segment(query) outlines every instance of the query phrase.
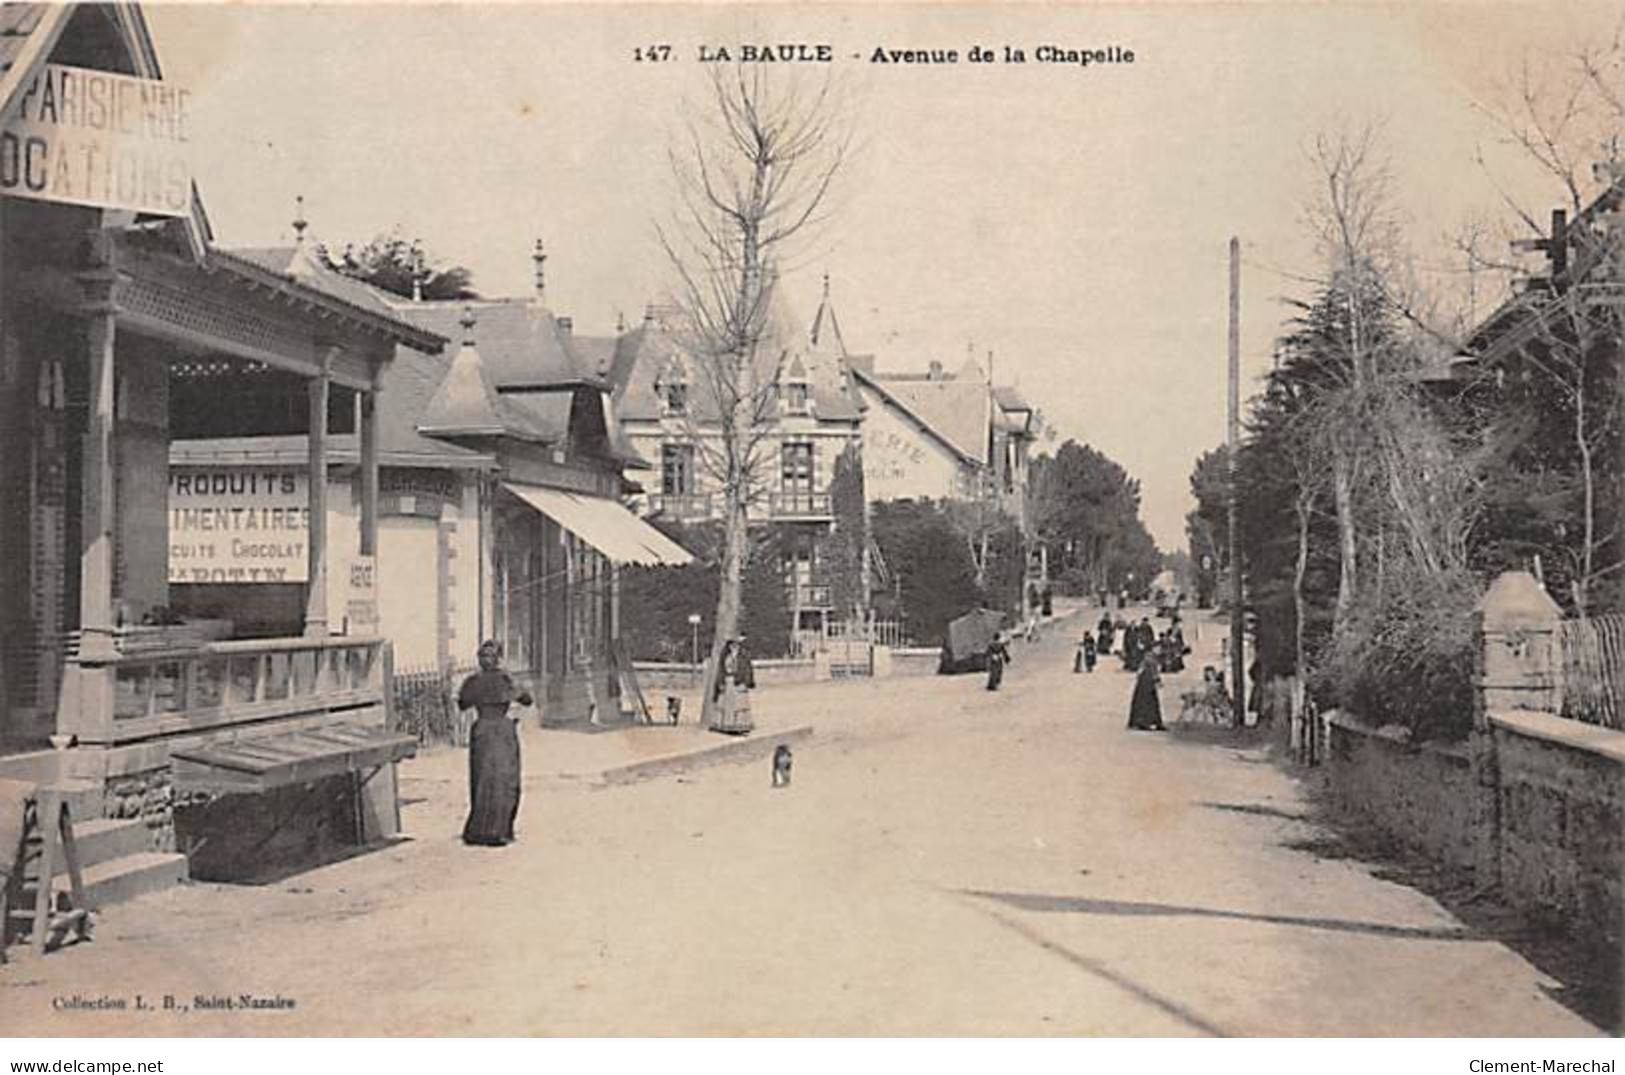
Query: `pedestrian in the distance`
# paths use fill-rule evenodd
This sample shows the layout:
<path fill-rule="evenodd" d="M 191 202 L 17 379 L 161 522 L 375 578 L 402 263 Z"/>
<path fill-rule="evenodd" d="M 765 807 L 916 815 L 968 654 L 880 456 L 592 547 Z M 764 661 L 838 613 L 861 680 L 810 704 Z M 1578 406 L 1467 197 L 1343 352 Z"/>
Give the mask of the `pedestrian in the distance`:
<path fill-rule="evenodd" d="M 1091 633 L 1086 630 L 1082 642 L 1082 654 L 1084 667 L 1087 672 L 1092 673 L 1097 662 L 1097 649 L 1095 641 Z"/>
<path fill-rule="evenodd" d="M 470 845 L 501 846 L 513 840 L 521 787 L 521 756 L 515 719 L 509 715 L 513 702 L 527 707 L 534 702 L 529 692 L 517 688 L 508 673 L 501 668 L 501 646 L 493 640 L 482 642 L 476 654 L 480 670 L 465 679 L 458 693 L 459 710 L 476 709 L 477 715 L 470 732 L 469 761 L 470 812 L 461 836 Z"/>
<path fill-rule="evenodd" d="M 1140 655 L 1140 661 L 1128 719 L 1128 728 L 1132 730 L 1165 730 L 1161 715 L 1159 692 L 1160 681 L 1156 649 L 1152 648 Z"/>
<path fill-rule="evenodd" d="M 1011 658 L 1002 632 L 996 634 L 989 644 L 987 658 L 988 668 L 987 691 L 997 691 L 1002 681 L 1005 665 L 1010 662 Z"/>
<path fill-rule="evenodd" d="M 1111 653 L 1115 628 L 1110 612 L 1104 611 L 1097 626 L 1098 634 L 1097 651 L 1104 656 Z"/>

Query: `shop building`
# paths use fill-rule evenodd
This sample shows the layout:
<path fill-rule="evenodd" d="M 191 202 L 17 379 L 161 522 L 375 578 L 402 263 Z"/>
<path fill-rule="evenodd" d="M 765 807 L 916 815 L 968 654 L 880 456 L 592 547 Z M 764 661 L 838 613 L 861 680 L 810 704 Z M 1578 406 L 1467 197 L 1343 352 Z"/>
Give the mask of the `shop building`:
<path fill-rule="evenodd" d="M 372 595 L 358 578 L 351 633 L 333 619 L 327 483 L 309 483 L 299 501 L 276 480 L 254 531 L 265 558 L 303 578 L 285 595 L 291 611 L 276 637 L 238 637 L 233 622 L 188 620 L 174 614 L 170 569 L 169 455 L 175 432 L 215 416 L 302 437 L 306 472 L 327 472 L 329 414 L 352 415 L 360 496 L 350 522 L 361 554 L 377 555 L 378 387 L 399 346 L 433 354 L 445 340 L 320 281 L 290 278 L 216 247 L 183 152 L 186 94 L 163 80 L 139 5 L 6 4 L 0 11 L 0 408 L 0 483 L 8 509 L 0 519 L 0 745 L 0 776 L 59 786 L 79 815 L 138 828 L 113 840 L 131 861 L 102 870 L 127 895 L 140 877 L 173 878 L 179 812 L 204 811 L 220 796 L 337 781 L 346 788 L 354 839 L 377 837 L 395 825 L 394 762 L 403 746 L 386 732 L 385 642 L 366 629 Z M 134 124 L 135 135 L 73 122 L 60 97 L 67 78 L 129 86 L 127 97 L 167 110 L 164 124 Z M 210 516 L 206 525 L 218 540 L 242 537 L 243 518 Z M 100 175 L 72 171 L 89 144 L 113 167 Z"/>

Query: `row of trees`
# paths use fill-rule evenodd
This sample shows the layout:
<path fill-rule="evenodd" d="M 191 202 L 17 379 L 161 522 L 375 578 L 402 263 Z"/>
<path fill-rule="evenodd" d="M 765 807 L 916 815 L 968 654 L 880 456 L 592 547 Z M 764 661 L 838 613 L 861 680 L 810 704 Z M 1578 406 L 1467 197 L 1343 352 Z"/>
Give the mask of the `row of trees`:
<path fill-rule="evenodd" d="M 1036 537 L 1050 549 L 1050 569 L 1062 592 L 1075 594 L 1116 593 L 1126 588 L 1137 593 L 1151 582 L 1162 566 L 1162 557 L 1140 516 L 1140 484 L 1117 463 L 1097 449 L 1068 440 L 1052 456 L 1040 455 L 1031 462 L 1029 481 L 1031 512 Z"/>
<path fill-rule="evenodd" d="M 1582 616 L 1621 607 L 1620 473 L 1622 231 L 1617 223 L 1622 169 L 1610 158 L 1585 183 L 1575 164 L 1576 101 L 1593 95 L 1592 117 L 1613 107 L 1614 135 L 1600 143 L 1611 153 L 1625 124 L 1605 74 L 1623 70 L 1582 49 L 1555 120 L 1526 68 L 1503 122 L 1511 137 L 1563 182 L 1575 226 L 1545 241 L 1551 273 L 1530 281 L 1482 328 L 1418 285 L 1378 134 L 1371 128 L 1317 138 L 1311 154 L 1319 192 L 1306 215 L 1319 244 L 1324 271 L 1278 341 L 1275 366 L 1252 405 L 1236 473 L 1243 575 L 1264 675 L 1293 675 L 1303 689 L 1427 736 L 1462 732 L 1471 710 L 1471 611 L 1488 577 L 1507 568 L 1532 568 L 1571 614 Z M 1223 455 L 1208 452 L 1198 460 L 1190 481 L 1198 506 L 1186 520 L 1192 553 L 1221 563 L 1228 476 Z M 1437 371 L 1459 354 L 1485 353 L 1465 380 L 1438 377 Z M 1470 250 L 1483 250 L 1481 226 L 1461 241 Z"/>

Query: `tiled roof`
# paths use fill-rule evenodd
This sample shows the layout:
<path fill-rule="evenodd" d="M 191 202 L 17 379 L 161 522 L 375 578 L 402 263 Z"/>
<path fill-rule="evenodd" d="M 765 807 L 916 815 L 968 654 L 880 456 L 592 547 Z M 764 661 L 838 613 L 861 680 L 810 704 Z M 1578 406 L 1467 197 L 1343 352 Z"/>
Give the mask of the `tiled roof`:
<path fill-rule="evenodd" d="M 598 337 L 573 335 L 568 338 L 571 347 L 584 370 L 608 383 L 617 349 L 618 337 Z"/>
<path fill-rule="evenodd" d="M 995 386 L 993 391 L 995 401 L 1002 410 L 1009 411 L 1032 411 L 1032 407 L 1016 389 L 1006 386 Z"/>
<path fill-rule="evenodd" d="M 576 384 L 601 385 L 601 380 L 576 353 L 568 336 L 561 332 L 551 311 L 533 301 L 514 299 L 416 302 L 385 297 L 395 316 L 448 338 L 462 338 L 459 323 L 466 309 L 471 308 L 476 320 L 475 339 L 487 375 L 498 391 L 518 387 L 540 387 Z"/>
<path fill-rule="evenodd" d="M 432 435 L 449 436 L 499 436 L 511 431 L 496 392 L 486 377 L 478 350 L 468 342 L 463 342 L 427 405 L 420 413 L 417 429 Z"/>
<path fill-rule="evenodd" d="M 812 388 L 814 414 L 822 420 L 853 421 L 861 416 L 861 404 L 844 354 L 834 333 L 824 333 L 820 345 L 809 345 L 781 289 L 773 296 L 767 336 L 758 349 L 758 377 L 775 378 L 782 361 L 787 369 L 799 361 Z M 669 310 L 646 318 L 644 323 L 621 337 L 610 365 L 610 378 L 619 412 L 623 418 L 650 420 L 664 414 L 654 384 L 679 349 L 680 317 Z M 702 421 L 714 420 L 719 409 L 707 379 L 695 367 L 695 360 L 684 355 L 683 362 L 689 373 L 689 403 L 691 415 Z"/>
<path fill-rule="evenodd" d="M 932 434 L 967 461 L 980 464 L 986 461 L 988 428 L 988 398 L 986 384 L 976 381 L 951 378 L 930 378 L 906 375 L 866 374 L 858 372 L 859 380 L 873 387 L 884 398 L 911 416 Z"/>

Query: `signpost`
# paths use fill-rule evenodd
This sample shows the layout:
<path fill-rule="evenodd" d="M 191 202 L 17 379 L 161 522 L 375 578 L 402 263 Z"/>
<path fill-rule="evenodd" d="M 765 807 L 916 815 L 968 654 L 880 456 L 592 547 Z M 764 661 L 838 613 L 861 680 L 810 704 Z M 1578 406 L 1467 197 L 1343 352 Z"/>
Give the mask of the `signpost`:
<path fill-rule="evenodd" d="M 190 154 L 190 92 L 173 84 L 104 71 L 47 63 L 21 94 L 14 114 L 0 131 L 0 193 L 23 198 L 168 216 L 184 216 L 190 213 L 193 176 Z"/>

